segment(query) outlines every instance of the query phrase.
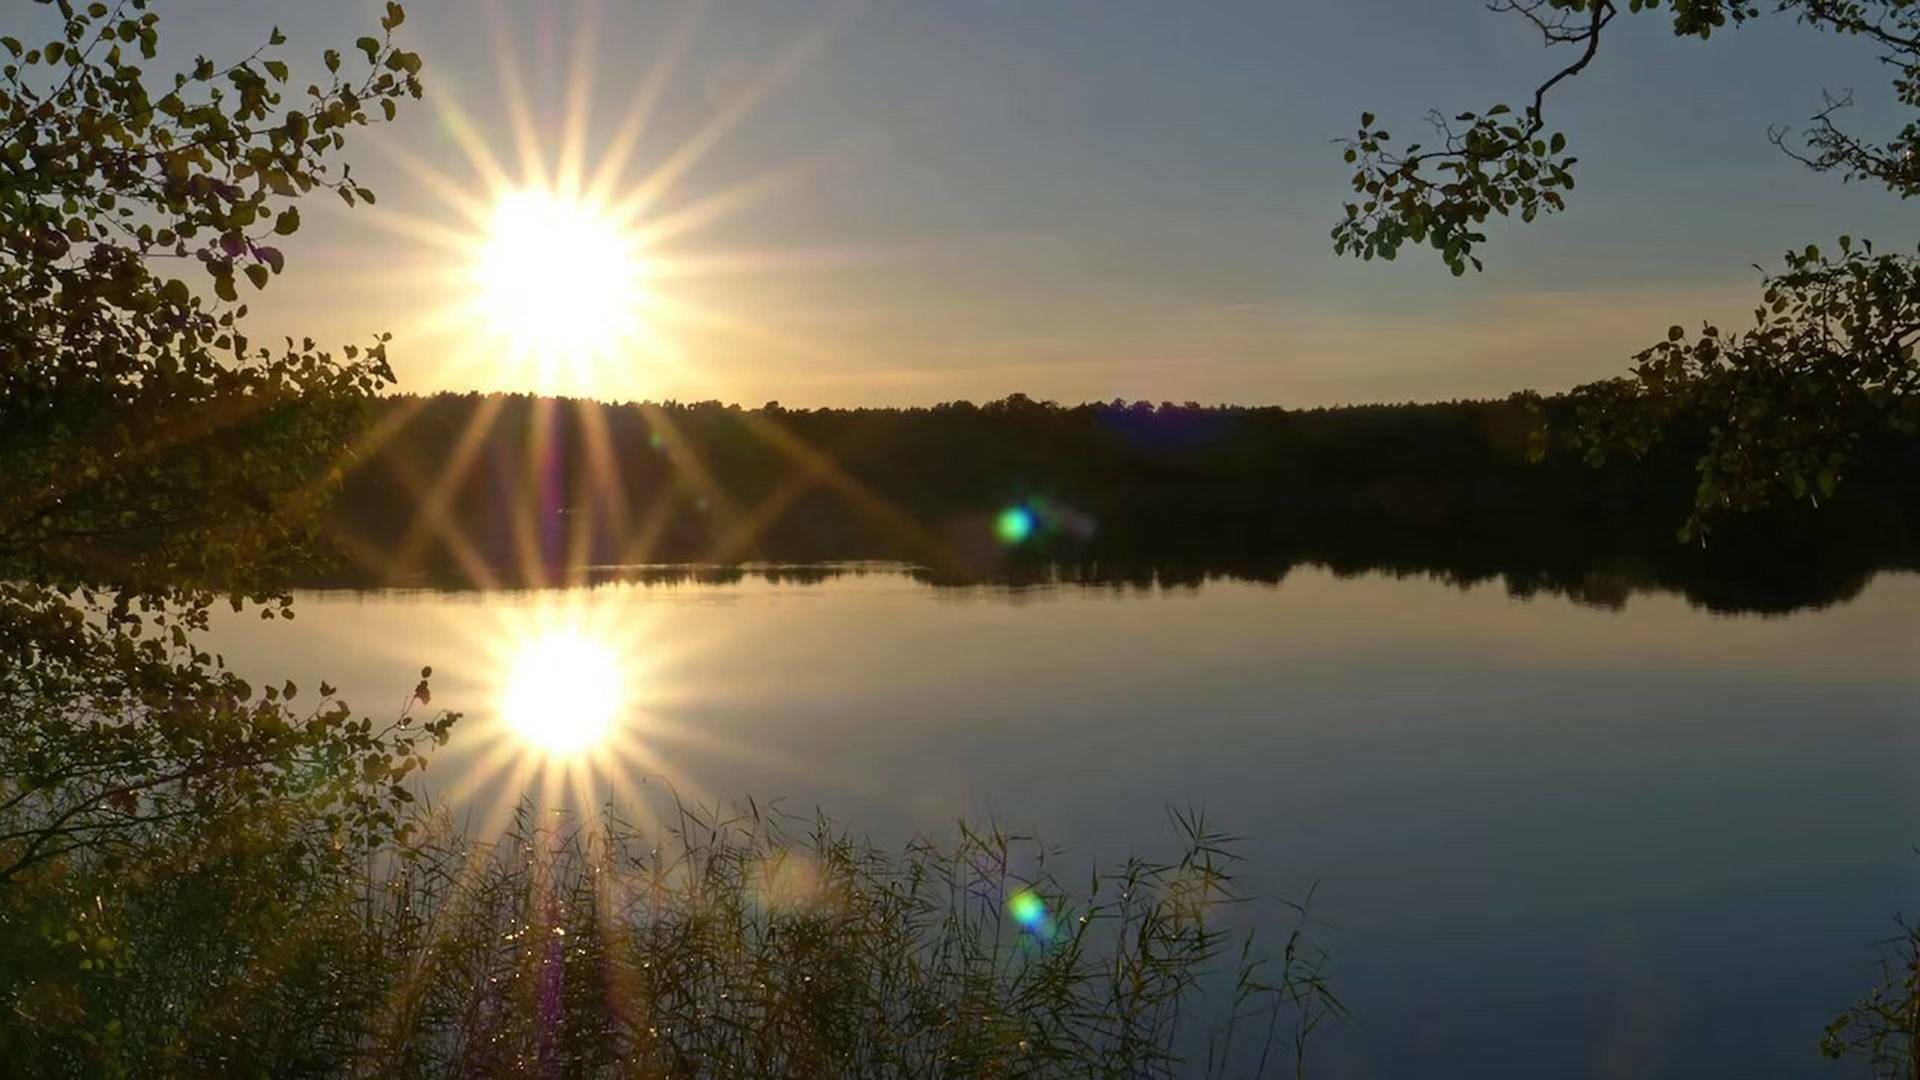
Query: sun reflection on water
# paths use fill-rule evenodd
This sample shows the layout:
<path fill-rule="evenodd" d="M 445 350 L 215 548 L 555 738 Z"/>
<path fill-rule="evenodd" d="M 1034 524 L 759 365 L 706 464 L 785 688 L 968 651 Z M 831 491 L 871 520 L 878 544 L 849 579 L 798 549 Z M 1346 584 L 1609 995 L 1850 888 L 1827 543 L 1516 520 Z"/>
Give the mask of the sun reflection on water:
<path fill-rule="evenodd" d="M 477 810 L 482 833 L 497 831 L 523 800 L 545 808 L 583 808 L 633 796 L 649 777 L 665 777 L 670 770 L 658 749 L 677 729 L 661 712 L 669 687 L 663 670 L 685 646 L 661 641 L 655 622 L 625 605 L 594 599 L 589 591 L 555 590 L 464 627 L 474 655 L 481 660 L 483 698 L 456 781 L 443 792 L 448 804 Z"/>
<path fill-rule="evenodd" d="M 501 716 L 526 745 L 556 756 L 569 756 L 599 749 L 631 705 L 632 694 L 627 684 L 628 673 L 612 645 L 574 624 L 541 630 L 520 642 L 509 663 L 500 700 Z"/>
<path fill-rule="evenodd" d="M 709 725 L 693 725 L 679 715 L 691 699 L 710 704 L 739 696 L 740 687 L 697 684 L 698 657 L 714 647 L 714 639 L 667 625 L 673 604 L 659 603 L 635 586 L 543 590 L 504 601 L 491 618 L 462 619 L 456 634 L 482 674 L 475 685 L 473 725 L 459 737 L 435 800 L 457 814 L 473 835 L 498 835 L 519 808 L 571 813 L 614 804 L 648 822 L 656 808 L 683 799 L 690 804 L 714 805 L 717 799 L 685 769 L 685 755 L 714 756 L 766 766 L 771 762 L 759 749 Z M 800 767 L 784 757 L 770 763 Z"/>

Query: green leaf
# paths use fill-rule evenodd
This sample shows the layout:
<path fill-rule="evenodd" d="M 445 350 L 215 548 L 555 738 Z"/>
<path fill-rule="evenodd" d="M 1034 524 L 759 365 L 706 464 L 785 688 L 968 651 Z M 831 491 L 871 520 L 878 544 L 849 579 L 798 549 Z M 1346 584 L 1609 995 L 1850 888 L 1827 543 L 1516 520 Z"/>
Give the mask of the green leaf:
<path fill-rule="evenodd" d="M 355 43 L 358 48 L 365 53 L 370 63 L 378 57 L 381 45 L 378 40 L 369 36 L 364 36 L 357 39 Z"/>
<path fill-rule="evenodd" d="M 288 76 L 288 68 L 285 62 L 278 60 L 267 60 L 263 62 L 263 66 L 276 81 L 286 83 Z"/>
<path fill-rule="evenodd" d="M 274 232 L 279 235 L 290 235 L 296 232 L 300 226 L 300 217 L 297 207 L 289 206 L 276 217 Z"/>

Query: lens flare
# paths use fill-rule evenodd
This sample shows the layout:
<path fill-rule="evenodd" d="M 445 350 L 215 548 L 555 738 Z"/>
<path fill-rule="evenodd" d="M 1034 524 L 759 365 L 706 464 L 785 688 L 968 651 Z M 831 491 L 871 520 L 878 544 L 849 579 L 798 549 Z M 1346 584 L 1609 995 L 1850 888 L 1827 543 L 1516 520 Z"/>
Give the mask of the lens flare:
<path fill-rule="evenodd" d="M 553 755 L 568 756 L 597 748 L 606 738 L 625 706 L 628 694 L 619 660 L 610 646 L 572 627 L 550 630 L 525 642 L 513 658 L 501 702 L 502 715 L 527 744 Z"/>
<path fill-rule="evenodd" d="M 1009 915 L 1024 929 L 1030 932 L 1043 933 L 1049 925 L 1047 908 L 1043 899 L 1031 889 L 1023 889 L 1010 896 L 1006 904 Z"/>
<path fill-rule="evenodd" d="M 1035 516 L 1032 511 L 1023 506 L 1014 506 L 1001 511 L 995 521 L 995 533 L 1002 544 L 1009 546 L 1017 546 L 1031 537 L 1037 524 Z"/>
<path fill-rule="evenodd" d="M 819 865 L 803 852 L 787 849 L 782 849 L 760 860 L 752 874 L 752 898 L 762 911 L 789 913 L 813 911 L 825 901 L 824 876 Z"/>

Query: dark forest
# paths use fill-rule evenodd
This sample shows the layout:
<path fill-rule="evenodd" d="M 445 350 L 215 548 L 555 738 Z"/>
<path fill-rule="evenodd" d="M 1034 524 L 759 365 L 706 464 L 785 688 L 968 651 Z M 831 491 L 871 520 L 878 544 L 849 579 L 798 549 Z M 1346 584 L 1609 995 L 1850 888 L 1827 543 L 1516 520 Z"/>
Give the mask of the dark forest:
<path fill-rule="evenodd" d="M 1861 455 L 1863 466 L 1823 508 L 1812 500 L 1724 518 L 1705 541 L 1681 542 L 1677 530 L 1693 503 L 1699 439 L 1671 438 L 1652 456 L 1591 465 L 1567 436 L 1573 405 L 1564 397 L 1309 409 L 1126 403 L 1063 406 L 1021 396 L 907 409 L 747 409 L 715 402 L 616 405 L 512 395 L 445 395 L 380 399 L 333 514 L 343 560 L 320 584 L 465 586 L 548 582 L 662 563 L 700 563 L 722 578 L 742 565 L 902 560 L 938 583 L 1194 584 L 1216 576 L 1276 582 L 1301 563 L 1349 573 L 1428 574 L 1465 585 L 1498 577 L 1512 593 L 1557 592 L 1592 604 L 1619 605 L 1636 589 L 1673 590 L 1710 609 L 1776 611 L 1829 603 L 1854 595 L 1878 569 L 1915 566 L 1920 440 L 1890 435 Z"/>

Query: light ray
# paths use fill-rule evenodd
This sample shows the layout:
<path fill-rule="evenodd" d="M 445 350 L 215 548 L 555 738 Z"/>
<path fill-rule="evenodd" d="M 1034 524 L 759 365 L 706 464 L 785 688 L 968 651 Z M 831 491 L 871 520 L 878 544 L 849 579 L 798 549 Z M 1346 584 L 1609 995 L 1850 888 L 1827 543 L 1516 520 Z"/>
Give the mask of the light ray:
<path fill-rule="evenodd" d="M 712 118 L 677 150 L 648 174 L 627 200 L 637 209 L 643 209 L 659 199 L 689 171 L 717 147 L 731 130 L 747 117 L 767 94 L 796 75 L 831 39 L 829 27 L 822 27 L 791 44 L 766 67 L 750 85 L 737 92 Z"/>
<path fill-rule="evenodd" d="M 656 321 L 706 329 L 779 350 L 797 358 L 830 362 L 837 352 L 825 343 L 774 330 L 742 316 L 726 312 L 682 297 L 660 298 L 652 312 Z"/>
<path fill-rule="evenodd" d="M 715 480 L 685 439 L 667 411 L 654 404 L 641 404 L 640 408 L 647 421 L 649 428 L 662 435 L 662 449 L 681 474 L 687 478 L 701 496 L 708 499 L 711 506 L 725 516 L 732 516 L 738 512 L 734 500 Z"/>
<path fill-rule="evenodd" d="M 512 177 L 455 99 L 450 89 L 436 90 L 437 112 L 446 128 L 464 152 L 469 165 L 479 177 L 484 191 L 497 191 L 512 185 Z"/>
<path fill-rule="evenodd" d="M 446 537 L 459 531 L 453 526 L 448 510 L 455 493 L 467 481 L 471 467 L 506 402 L 502 397 L 487 397 L 473 410 L 451 454 L 443 464 L 437 477 L 426 491 L 416 493 L 414 518 L 396 548 L 395 560 L 398 565 L 407 566 L 420 556 L 427 541 L 434 537 Z"/>
<path fill-rule="evenodd" d="M 693 748 L 737 763 L 831 785 L 836 790 L 856 794 L 870 794 L 879 790 L 854 772 L 834 770 L 817 760 L 797 759 L 790 754 L 761 749 L 742 739 L 730 738 L 715 732 L 660 718 L 650 728 L 652 741 L 657 747 L 671 744 Z"/>
<path fill-rule="evenodd" d="M 529 97 L 522 78 L 515 50 L 511 46 L 500 4 L 496 1 L 487 5 L 488 19 L 494 40 L 498 76 L 511 131 L 517 151 L 520 172 L 530 187 L 546 188 L 550 182 L 546 159 L 541 147 Z"/>
<path fill-rule="evenodd" d="M 670 214 L 655 217 L 635 230 L 636 239 L 645 248 L 656 248 L 674 237 L 713 223 L 790 188 L 822 167 L 829 158 L 823 155 L 797 162 L 747 181 L 736 184 Z M 638 218 L 642 206 L 637 195 L 614 205 L 612 213 L 616 219 L 634 220 Z"/>
<path fill-rule="evenodd" d="M 474 249 L 473 233 L 438 222 L 412 215 L 382 210 L 378 207 L 366 208 L 364 217 L 372 223 L 391 232 L 428 244 L 440 251 L 463 256 Z"/>
<path fill-rule="evenodd" d="M 800 499 L 821 487 L 817 474 L 807 473 L 786 480 L 780 487 L 753 506 L 733 524 L 729 530 L 716 539 L 707 557 L 715 563 L 729 564 L 752 550 L 752 544 L 764 531 L 775 523 Z"/>
<path fill-rule="evenodd" d="M 473 226 L 484 226 L 490 213 L 490 205 L 467 187 L 457 183 L 447 175 L 400 146 L 390 138 L 382 137 L 377 144 L 380 150 L 398 165 L 415 182 L 422 185 L 441 200 L 443 204 L 453 207 Z M 470 242 L 470 233 L 459 233 L 463 240 Z M 396 216 L 382 212 L 381 216 L 390 218 Z"/>
<path fill-rule="evenodd" d="M 621 180 L 671 78 L 677 71 L 691 44 L 693 35 L 708 0 L 699 0 L 677 19 L 653 65 L 618 128 L 603 151 L 600 164 L 583 189 L 588 198 L 605 202 Z"/>
<path fill-rule="evenodd" d="M 551 443 L 554 401 L 546 396 L 535 400 L 529 419 L 527 467 L 514 496 L 513 537 L 523 580 L 536 588 L 545 586 L 549 561 L 545 556 L 542 531 L 552 529 L 558 506 L 549 505 L 550 497 L 556 494 L 548 490 L 549 473 L 560 473 L 553 460 L 558 449 Z"/>
<path fill-rule="evenodd" d="M 477 621 L 464 617 L 453 626 L 492 677 L 485 708 L 477 710 L 456 769 L 456 782 L 443 790 L 443 800 L 476 816 L 481 836 L 495 835 L 504 826 L 523 792 L 541 807 L 587 808 L 606 798 L 636 799 L 650 777 L 673 788 L 705 797 L 663 749 L 678 729 L 665 713 L 677 701 L 712 699 L 712 691 L 676 684 L 672 676 L 696 653 L 716 646 L 712 641 L 665 638 L 657 616 L 622 599 L 633 585 L 534 592 L 529 599 Z"/>
<path fill-rule="evenodd" d="M 623 545 L 619 561 L 628 565 L 646 564 L 653 561 L 654 546 L 658 541 L 672 517 L 673 505 L 670 493 L 662 488 L 655 496 L 639 525 L 627 537 Z"/>
<path fill-rule="evenodd" d="M 586 0 L 580 7 L 575 23 L 575 40 L 562 119 L 555 175 L 555 188 L 568 198 L 578 198 L 580 194 L 586 147 L 586 133 L 591 111 L 591 98 L 597 58 L 594 46 L 601 12 L 598 0 Z"/>
<path fill-rule="evenodd" d="M 576 402 L 576 414 L 581 427 L 588 487 L 586 516 L 574 522 L 567 562 L 575 584 L 579 583 L 593 554 L 595 538 L 602 535 L 625 536 L 628 524 L 628 513 L 625 485 L 620 481 L 619 464 L 614 453 L 603 405 L 593 401 Z"/>
<path fill-rule="evenodd" d="M 773 271 L 806 269 L 811 270 L 841 266 L 865 265 L 897 259 L 900 253 L 891 249 L 845 247 L 839 248 L 781 249 L 752 249 L 729 251 L 712 251 L 656 256 L 649 262 L 655 280 L 675 280 L 736 275 L 762 274 Z"/>
<path fill-rule="evenodd" d="M 937 569 L 960 565 L 960 561 L 948 545 L 918 522 L 877 495 L 845 471 L 828 455 L 807 443 L 770 417 L 752 413 L 742 413 L 747 427 L 769 445 L 806 470 L 908 546 L 923 561 Z"/>

